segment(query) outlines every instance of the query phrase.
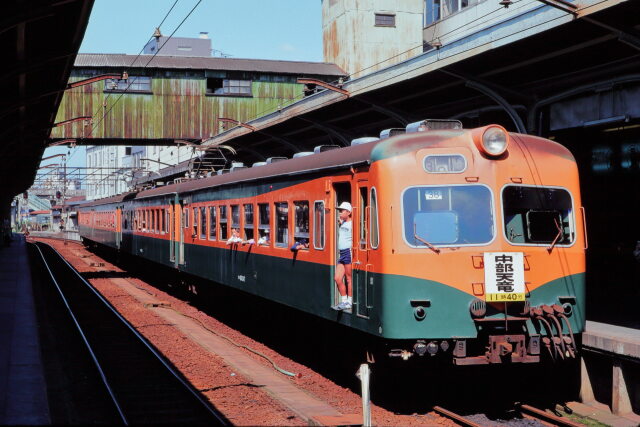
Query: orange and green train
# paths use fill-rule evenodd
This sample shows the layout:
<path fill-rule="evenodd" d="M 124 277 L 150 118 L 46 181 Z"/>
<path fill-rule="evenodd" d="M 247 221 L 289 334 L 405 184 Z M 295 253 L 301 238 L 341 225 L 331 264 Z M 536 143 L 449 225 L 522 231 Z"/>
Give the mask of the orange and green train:
<path fill-rule="evenodd" d="M 573 358 L 585 323 L 585 227 L 576 162 L 570 152 L 558 143 L 533 136 L 509 133 L 497 124 L 469 130 L 456 123 L 423 121 L 409 126 L 404 134 L 325 151 L 253 167 L 86 203 L 79 210 L 80 234 L 84 240 L 94 241 L 140 257 L 316 315 L 378 337 L 376 341 L 385 343 L 388 355 L 407 359 L 430 355 L 449 359 L 455 364 L 525 363 Z M 331 308 L 339 299 L 333 278 L 337 256 L 337 206 L 345 200 L 353 205 L 353 309 L 339 313 Z M 294 242 L 307 243 L 309 248 L 291 251 Z M 239 231 L 239 239 L 231 239 L 233 228 Z"/>

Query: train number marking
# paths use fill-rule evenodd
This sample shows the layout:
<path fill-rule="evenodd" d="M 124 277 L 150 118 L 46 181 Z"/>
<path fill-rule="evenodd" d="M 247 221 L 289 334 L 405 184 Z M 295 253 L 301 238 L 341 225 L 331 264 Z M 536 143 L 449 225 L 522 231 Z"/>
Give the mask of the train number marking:
<path fill-rule="evenodd" d="M 238 275 L 238 280 L 241 282 L 245 282 L 246 280 L 245 276 L 243 275 Z"/>

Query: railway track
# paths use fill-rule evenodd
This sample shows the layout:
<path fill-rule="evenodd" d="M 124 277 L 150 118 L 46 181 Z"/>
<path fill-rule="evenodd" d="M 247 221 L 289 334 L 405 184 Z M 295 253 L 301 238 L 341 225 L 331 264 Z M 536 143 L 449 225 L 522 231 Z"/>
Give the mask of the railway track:
<path fill-rule="evenodd" d="M 566 418 L 560 417 L 529 405 L 518 403 L 514 405 L 514 412 L 517 413 L 520 419 L 525 419 L 536 420 L 545 426 L 572 427 L 583 427 L 583 424 L 577 423 Z M 433 410 L 439 414 L 448 418 L 463 426 L 474 427 L 483 427 L 483 424 L 464 416 L 458 414 L 452 411 L 436 405 Z M 508 421 L 501 423 L 507 425 L 512 424 Z"/>
<path fill-rule="evenodd" d="M 229 425 L 228 421 L 161 356 L 88 282 L 49 245 L 40 242 L 33 243 L 51 280 L 63 301 L 89 353 L 116 414 L 114 418 L 126 425 L 133 424 L 194 424 Z"/>

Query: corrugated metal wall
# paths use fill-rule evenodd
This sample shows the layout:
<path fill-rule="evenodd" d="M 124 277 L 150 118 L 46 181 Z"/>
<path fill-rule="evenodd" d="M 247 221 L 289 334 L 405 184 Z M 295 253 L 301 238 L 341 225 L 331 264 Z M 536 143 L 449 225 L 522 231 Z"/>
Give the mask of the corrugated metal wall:
<path fill-rule="evenodd" d="M 220 96 L 206 95 L 207 80 L 203 71 L 200 77 L 193 77 L 194 71 L 181 73 L 160 71 L 154 74 L 148 74 L 152 79 L 152 93 L 127 93 L 105 92 L 105 81 L 99 82 L 69 90 L 65 93 L 56 117 L 57 122 L 81 116 L 93 116 L 93 124 L 79 122 L 51 130 L 51 138 L 113 138 L 158 139 L 165 138 L 194 139 L 212 136 L 223 130 L 217 119 L 221 117 L 231 118 L 244 122 L 277 109 L 279 105 L 285 105 L 302 96 L 304 86 L 296 83 L 292 76 L 266 75 L 253 75 L 252 97 Z M 81 80 L 92 75 L 103 74 L 113 70 L 92 70 L 92 72 L 73 72 L 69 82 Z"/>

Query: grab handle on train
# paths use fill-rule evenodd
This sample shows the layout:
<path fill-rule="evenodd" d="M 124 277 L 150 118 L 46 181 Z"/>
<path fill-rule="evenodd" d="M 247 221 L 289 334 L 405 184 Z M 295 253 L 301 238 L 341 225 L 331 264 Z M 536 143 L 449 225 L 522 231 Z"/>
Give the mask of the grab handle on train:
<path fill-rule="evenodd" d="M 582 216 L 583 225 L 584 245 L 584 250 L 588 249 L 587 227 L 586 220 L 586 216 L 585 209 L 584 207 L 580 207 L 581 212 Z"/>

